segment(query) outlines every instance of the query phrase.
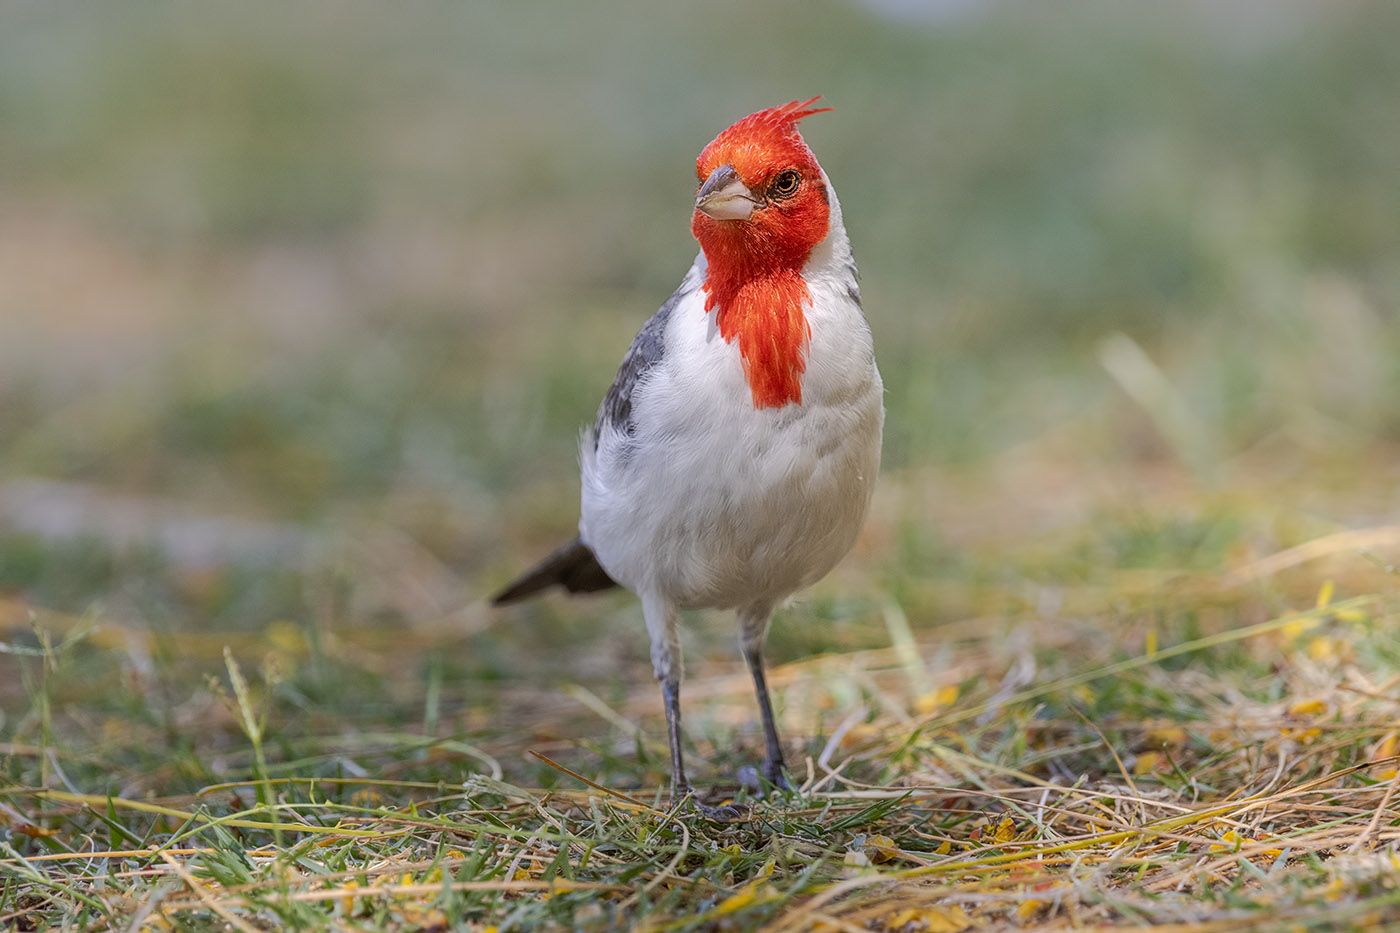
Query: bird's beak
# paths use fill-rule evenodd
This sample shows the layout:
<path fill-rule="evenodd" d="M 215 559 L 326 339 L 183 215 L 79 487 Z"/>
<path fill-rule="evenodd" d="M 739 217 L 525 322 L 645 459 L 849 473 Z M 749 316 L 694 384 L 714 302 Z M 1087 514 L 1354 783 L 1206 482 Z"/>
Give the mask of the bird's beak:
<path fill-rule="evenodd" d="M 697 192 L 695 208 L 715 220 L 747 220 L 761 202 L 744 184 L 737 172 L 730 165 L 721 165 L 712 172 Z"/>

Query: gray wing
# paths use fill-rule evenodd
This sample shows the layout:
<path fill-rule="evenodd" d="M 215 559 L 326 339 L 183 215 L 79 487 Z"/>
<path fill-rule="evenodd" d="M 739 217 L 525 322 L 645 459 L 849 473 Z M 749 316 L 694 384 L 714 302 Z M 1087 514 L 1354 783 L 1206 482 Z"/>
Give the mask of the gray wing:
<path fill-rule="evenodd" d="M 632 394 L 643 376 L 663 358 L 665 349 L 665 331 L 672 310 L 696 288 L 692 276 L 688 275 L 681 285 L 639 331 L 622 361 L 615 378 L 598 411 L 593 433 L 594 450 L 605 427 L 620 430 L 629 435 L 634 433 L 635 425 L 632 419 Z"/>

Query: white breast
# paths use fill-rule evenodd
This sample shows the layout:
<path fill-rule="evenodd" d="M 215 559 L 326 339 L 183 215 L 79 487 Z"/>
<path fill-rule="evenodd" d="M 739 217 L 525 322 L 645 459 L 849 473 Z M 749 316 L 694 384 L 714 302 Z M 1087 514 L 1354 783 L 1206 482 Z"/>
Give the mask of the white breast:
<path fill-rule="evenodd" d="M 634 434 L 606 430 L 596 446 L 584 443 L 581 534 L 610 576 L 637 592 L 661 595 L 681 606 L 726 608 L 779 601 L 823 577 L 850 548 L 866 515 L 879 465 L 883 418 L 882 389 L 869 330 L 858 303 L 854 272 L 837 211 L 833 212 L 832 235 L 814 252 L 804 272 L 812 300 L 805 310 L 811 330 L 800 405 L 754 409 L 736 343 L 723 340 L 698 288 L 673 308 L 667 327 L 664 354 L 632 395 Z M 690 272 L 697 283 L 705 270 L 702 256 Z"/>

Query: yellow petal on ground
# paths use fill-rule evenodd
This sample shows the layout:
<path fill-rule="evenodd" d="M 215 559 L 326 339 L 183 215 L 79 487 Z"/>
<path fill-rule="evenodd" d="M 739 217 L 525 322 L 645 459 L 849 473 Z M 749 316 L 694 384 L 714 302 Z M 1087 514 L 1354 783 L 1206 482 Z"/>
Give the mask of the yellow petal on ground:
<path fill-rule="evenodd" d="M 1327 636 L 1316 636 L 1307 643 L 1307 653 L 1311 659 L 1318 661 L 1328 660 L 1336 658 L 1339 653 L 1338 646 L 1335 640 Z"/>
<path fill-rule="evenodd" d="M 348 895 L 340 898 L 340 905 L 344 914 L 348 916 L 353 915 L 355 899 L 354 895 Z M 349 879 L 340 886 L 344 889 L 349 890 L 359 889 L 360 885 L 356 879 Z"/>
<path fill-rule="evenodd" d="M 901 854 L 895 842 L 891 837 L 881 834 L 867 836 L 864 850 L 870 861 L 876 864 L 882 864 L 898 858 Z"/>
<path fill-rule="evenodd" d="M 1317 595 L 1316 606 L 1319 609 L 1326 608 L 1332 601 L 1335 591 L 1335 581 L 1329 579 L 1323 583 Z"/>
<path fill-rule="evenodd" d="M 915 712 L 921 715 L 929 715 L 954 704 L 959 696 L 959 688 L 955 685 L 946 685 L 935 690 L 923 694 L 916 698 L 914 705 Z"/>
<path fill-rule="evenodd" d="M 1046 902 L 1036 899 L 1029 899 L 1021 903 L 1014 912 L 1015 921 L 1022 924 L 1032 920 L 1045 908 Z"/>
<path fill-rule="evenodd" d="M 1368 757 L 1374 760 L 1382 760 L 1394 757 L 1400 750 L 1400 735 L 1392 731 L 1384 736 L 1371 747 Z M 1388 780 L 1397 776 L 1397 768 L 1394 763 L 1378 766 L 1371 776 L 1378 780 Z"/>
<path fill-rule="evenodd" d="M 721 902 L 710 916 L 726 916 L 740 911 L 766 897 L 766 887 L 759 882 L 755 881 L 747 883 L 738 891 Z"/>
<path fill-rule="evenodd" d="M 901 909 L 886 916 L 881 924 L 884 930 L 918 930 L 922 933 L 961 933 L 972 925 L 972 920 L 959 906 L 946 907 L 918 908 Z"/>
<path fill-rule="evenodd" d="M 1132 769 L 1135 776 L 1140 776 L 1152 773 L 1165 764 L 1165 758 L 1160 752 L 1152 751 L 1146 751 L 1139 755 Z"/>
<path fill-rule="evenodd" d="M 1218 843 L 1212 843 L 1209 850 L 1213 853 L 1223 853 L 1236 851 L 1242 844 L 1244 840 L 1240 836 L 1236 830 L 1229 830 L 1221 835 Z"/>
<path fill-rule="evenodd" d="M 1280 735 L 1285 738 L 1289 738 L 1304 744 L 1311 743 L 1321 736 L 1322 730 L 1317 727 L 1298 728 L 1292 727 L 1285 727 L 1280 730 Z"/>
<path fill-rule="evenodd" d="M 1329 706 L 1325 700 L 1315 698 L 1294 703 L 1288 710 L 1288 714 L 1295 717 L 1316 716 L 1327 712 Z"/>
<path fill-rule="evenodd" d="M 1285 624 L 1280 630 L 1287 641 L 1296 641 L 1309 631 L 1322 623 L 1322 619 L 1315 617 L 1304 617 Z"/>
<path fill-rule="evenodd" d="M 1170 726 L 1152 729 L 1147 732 L 1145 738 L 1149 743 L 1165 747 L 1178 747 L 1183 746 L 1187 743 L 1189 736 L 1184 728 L 1177 726 Z"/>
<path fill-rule="evenodd" d="M 920 919 L 920 913 L 918 909 L 908 908 L 910 909 L 902 909 L 890 914 L 884 918 L 883 927 L 888 930 L 900 930 L 918 923 Z"/>

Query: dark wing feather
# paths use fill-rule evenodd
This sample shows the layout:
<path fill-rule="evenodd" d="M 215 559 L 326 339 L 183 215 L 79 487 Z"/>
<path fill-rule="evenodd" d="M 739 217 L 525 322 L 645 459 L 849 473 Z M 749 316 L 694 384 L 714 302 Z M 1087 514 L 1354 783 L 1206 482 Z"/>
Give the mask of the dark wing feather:
<path fill-rule="evenodd" d="M 595 423 L 593 441 L 596 450 L 599 436 L 605 427 L 613 427 L 631 435 L 636 428 L 632 420 L 632 394 L 643 376 L 664 357 L 664 339 L 666 327 L 673 309 L 695 288 L 689 275 L 680 286 L 638 332 L 618 369 L 616 376 L 599 409 Z"/>

